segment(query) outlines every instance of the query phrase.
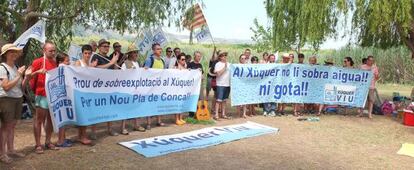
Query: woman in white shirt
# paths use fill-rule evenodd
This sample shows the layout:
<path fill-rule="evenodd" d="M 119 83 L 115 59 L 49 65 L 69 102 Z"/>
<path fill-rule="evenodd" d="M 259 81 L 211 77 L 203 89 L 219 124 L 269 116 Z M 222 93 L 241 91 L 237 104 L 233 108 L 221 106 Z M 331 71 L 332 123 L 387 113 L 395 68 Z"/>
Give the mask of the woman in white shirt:
<path fill-rule="evenodd" d="M 186 59 L 186 55 L 183 53 L 179 55 L 178 54 L 177 60 L 174 67 L 175 69 L 184 70 L 182 69 L 187 69 Z M 183 125 L 187 122 L 183 120 L 182 114 L 175 114 L 176 122 L 177 125 Z"/>
<path fill-rule="evenodd" d="M 22 110 L 23 95 L 22 86 L 22 82 L 25 66 L 17 68 L 15 63 L 18 58 L 22 55 L 22 50 L 18 48 L 12 44 L 7 44 L 2 47 L 1 52 L 1 58 L 2 62 L 0 66 L 0 117 L 1 123 L 0 132 L 0 161 L 6 163 L 11 163 L 12 159 L 7 155 L 11 155 L 19 157 L 24 157 L 25 155 L 14 150 L 14 130 L 17 122 L 20 118 Z"/>
<path fill-rule="evenodd" d="M 130 45 L 132 46 L 129 46 L 126 54 L 127 58 L 124 62 L 121 67 L 122 70 L 131 69 L 138 69 L 140 66 L 137 60 L 138 58 L 138 50 L 134 44 Z M 146 129 L 138 124 L 138 118 L 135 118 L 134 121 L 134 130 L 136 131 L 145 132 L 146 130 Z M 128 120 L 122 120 L 121 130 L 121 134 L 126 135 L 130 134 L 126 128 L 126 121 Z"/>

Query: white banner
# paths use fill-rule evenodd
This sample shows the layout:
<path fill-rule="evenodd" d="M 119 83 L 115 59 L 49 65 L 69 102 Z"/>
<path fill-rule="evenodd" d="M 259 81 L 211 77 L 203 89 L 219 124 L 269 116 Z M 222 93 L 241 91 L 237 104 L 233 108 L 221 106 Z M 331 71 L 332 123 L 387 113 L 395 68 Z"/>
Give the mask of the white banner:
<path fill-rule="evenodd" d="M 50 112 L 55 132 L 62 126 L 69 124 L 84 126 L 104 122 L 134 118 L 187 112 L 195 112 L 197 107 L 201 82 L 201 73 L 199 70 L 155 69 L 149 69 L 115 70 L 92 68 L 86 67 L 62 66 L 47 72 L 46 79 L 46 92 L 48 100 Z"/>
<path fill-rule="evenodd" d="M 155 30 L 153 34 L 153 43 L 157 43 L 160 44 L 161 47 L 165 47 L 166 46 L 168 42 L 167 43 L 167 38 L 164 33 L 161 27 L 157 27 L 159 28 Z"/>
<path fill-rule="evenodd" d="M 81 47 L 75 44 L 71 43 L 68 51 L 68 54 L 70 58 L 70 62 L 73 63 L 80 59 L 81 59 L 82 55 Z"/>
<path fill-rule="evenodd" d="M 230 142 L 235 140 L 267 134 L 272 133 L 277 133 L 280 129 L 252 122 L 248 122 L 241 124 L 231 125 L 220 127 L 210 127 L 198 130 L 177 134 L 153 137 L 149 138 L 134 140 L 126 142 L 121 142 L 120 144 L 130 149 L 147 157 L 154 157 L 176 152 L 192 149 L 203 148 L 220 144 Z"/>
<path fill-rule="evenodd" d="M 45 43 L 46 39 L 45 31 L 46 27 L 45 21 L 41 20 L 39 20 L 39 21 L 27 30 L 22 34 L 20 36 L 13 44 L 17 46 L 19 48 L 24 48 L 26 44 L 30 38 L 33 38 L 41 42 L 41 43 Z"/>
<path fill-rule="evenodd" d="M 211 37 L 211 34 L 209 29 L 207 25 L 203 25 L 195 34 L 195 36 L 197 40 L 197 42 L 203 42 L 207 40 Z"/>

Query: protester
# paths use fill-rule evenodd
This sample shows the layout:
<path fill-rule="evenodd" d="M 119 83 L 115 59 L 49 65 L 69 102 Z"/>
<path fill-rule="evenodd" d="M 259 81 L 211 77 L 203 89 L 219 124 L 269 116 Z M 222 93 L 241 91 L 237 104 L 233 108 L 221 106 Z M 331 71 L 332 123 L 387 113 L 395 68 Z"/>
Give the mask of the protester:
<path fill-rule="evenodd" d="M 56 144 L 57 147 L 71 147 L 73 143 L 72 142 L 71 140 L 66 139 L 66 135 L 65 133 L 66 129 L 65 127 L 61 127 L 59 130 L 58 135 L 58 140 Z M 67 54 L 63 53 L 58 53 L 56 56 L 56 61 L 58 65 L 59 66 L 70 65 L 69 56 Z"/>
<path fill-rule="evenodd" d="M 145 60 L 144 67 L 146 69 L 150 68 L 157 69 L 165 69 L 165 63 L 161 56 L 162 50 L 161 46 L 157 43 L 156 43 L 152 45 L 152 50 L 153 54 L 152 54 Z M 156 116 L 157 118 L 157 126 L 165 126 L 165 125 L 161 120 L 161 116 Z M 147 124 L 146 129 L 149 130 L 151 129 L 151 118 L 149 117 L 147 117 Z"/>
<path fill-rule="evenodd" d="M 326 60 L 325 58 L 324 64 L 325 62 L 324 66 L 334 66 L 333 58 L 329 57 L 328 56 Z M 317 116 L 320 116 L 323 110 L 327 107 L 337 107 L 335 106 L 325 106 L 324 104 L 320 104 L 319 107 L 318 111 Z"/>
<path fill-rule="evenodd" d="M 268 62 L 268 58 L 269 56 L 268 52 L 264 52 L 262 55 L 262 60 L 260 60 L 260 63 L 263 64 Z"/>
<path fill-rule="evenodd" d="M 182 70 L 187 69 L 186 57 L 187 56 L 182 53 L 183 54 L 178 55 L 177 60 L 177 64 L 176 62 L 175 69 L 177 69 Z M 176 125 L 182 125 L 186 124 L 186 121 L 183 120 L 183 118 L 182 114 L 175 114 L 175 119 Z"/>
<path fill-rule="evenodd" d="M 294 55 L 295 54 L 291 53 L 289 55 L 289 62 L 287 63 L 294 63 Z"/>
<path fill-rule="evenodd" d="M 255 104 L 254 104 L 250 105 L 249 117 L 250 116 L 256 115 L 255 107 L 258 105 Z M 259 62 L 259 61 L 258 57 L 254 56 L 251 58 L 251 63 L 254 64 L 258 64 Z"/>
<path fill-rule="evenodd" d="M 177 47 L 175 49 L 174 47 L 173 53 L 174 51 L 174 55 L 170 60 L 170 61 L 168 65 L 170 67 L 166 67 L 169 69 L 173 69 L 177 61 L 177 57 L 181 54 L 181 49 Z"/>
<path fill-rule="evenodd" d="M 344 63 L 343 67 L 348 68 L 354 68 L 354 62 L 352 58 L 350 57 L 345 57 L 343 63 L 344 61 Z"/>
<path fill-rule="evenodd" d="M 246 58 L 246 60 L 245 60 L 247 64 L 250 64 L 251 60 L 251 56 L 252 58 L 251 54 L 251 50 L 249 49 L 245 49 L 244 54 L 244 55 Z"/>
<path fill-rule="evenodd" d="M 0 57 L 1 55 L 0 76 L 0 119 L 1 123 L 0 130 L 0 161 L 6 163 L 11 163 L 12 159 L 8 156 L 24 157 L 25 155 L 16 151 L 14 147 L 14 137 L 15 127 L 17 123 L 21 116 L 22 110 L 23 95 L 22 86 L 22 81 L 24 73 L 26 66 L 18 67 L 16 66 L 16 62 L 18 58 L 22 56 L 22 49 L 17 48 L 14 44 L 6 44 L 2 47 Z"/>
<path fill-rule="evenodd" d="M 282 56 L 282 64 L 288 64 L 292 62 L 293 60 L 293 54 L 284 53 Z M 285 115 L 285 111 L 286 105 L 285 103 L 279 103 L 277 108 L 277 112 L 278 116 L 279 114 L 281 115 Z"/>
<path fill-rule="evenodd" d="M 186 61 L 187 66 L 192 60 L 192 56 L 188 54 L 186 56 L 185 54 L 186 60 Z"/>
<path fill-rule="evenodd" d="M 254 64 L 258 64 L 259 62 L 259 61 L 258 57 L 254 56 L 251 58 L 251 63 Z M 266 62 L 267 62 L 267 61 L 266 60 Z"/>
<path fill-rule="evenodd" d="M 138 50 L 134 44 L 133 44 L 129 46 L 127 51 L 126 54 L 125 53 L 127 59 L 124 62 L 121 67 L 121 69 L 125 70 L 128 69 L 137 69 L 141 66 L 140 65 L 137 60 L 138 58 Z M 138 118 L 134 118 L 136 119 L 133 119 L 134 131 L 136 131 L 145 132 L 146 130 L 144 127 L 140 126 L 138 122 Z M 125 135 L 129 134 L 128 130 L 126 128 L 126 124 L 127 120 L 122 120 L 121 131 L 121 133 Z"/>
<path fill-rule="evenodd" d="M 92 46 L 88 45 L 83 45 L 81 48 L 82 56 L 83 57 L 75 62 L 75 66 L 86 67 L 96 67 L 97 63 L 97 60 L 92 61 L 92 63 L 88 62 L 91 60 L 92 53 Z M 94 145 L 94 143 L 89 139 L 88 138 L 86 132 L 86 126 L 79 126 L 78 136 L 79 138 L 79 142 L 84 145 Z"/>
<path fill-rule="evenodd" d="M 45 149 L 58 150 L 58 149 L 51 141 L 51 137 L 53 130 L 51 118 L 49 111 L 49 107 L 48 102 L 46 96 L 45 88 L 45 84 L 46 72 L 53 69 L 57 67 L 56 58 L 55 59 L 56 52 L 55 45 L 51 42 L 46 42 L 43 47 L 43 56 L 38 58 L 33 61 L 32 66 L 32 71 L 31 76 L 32 78 L 30 83 L 31 87 L 34 91 L 35 95 L 35 99 L 36 111 L 35 118 L 33 122 L 34 128 L 34 134 L 36 146 L 35 147 L 35 152 L 39 154 L 45 153 L 40 141 L 41 135 L 41 128 L 45 127 L 46 136 L 45 143 Z"/>
<path fill-rule="evenodd" d="M 167 47 L 166 50 L 166 54 L 164 58 L 163 57 L 164 62 L 165 60 L 166 68 L 169 68 L 170 61 L 173 57 L 174 58 L 172 49 L 170 48 L 172 47 Z"/>
<path fill-rule="evenodd" d="M 219 54 L 218 59 L 219 62 L 217 62 L 214 68 L 214 72 L 215 72 L 217 76 L 216 78 L 217 82 L 216 101 L 215 110 L 215 114 L 214 118 L 215 120 L 219 120 L 219 108 L 221 108 L 221 114 L 222 118 L 227 119 L 229 118 L 226 115 L 226 100 L 228 99 L 230 92 L 230 71 L 229 66 L 230 68 L 230 63 L 227 62 L 227 57 L 228 53 L 227 52 L 223 52 Z"/>
<path fill-rule="evenodd" d="M 367 64 L 367 58 L 363 58 L 362 61 L 362 65 Z"/>
<path fill-rule="evenodd" d="M 295 103 L 293 104 L 294 110 L 294 116 L 302 116 L 302 112 L 300 111 L 303 104 L 299 103 Z M 299 53 L 298 56 L 298 64 L 303 64 L 304 62 L 305 57 L 303 53 Z"/>
<path fill-rule="evenodd" d="M 307 103 L 305 104 L 304 105 L 304 109 L 306 113 L 310 114 L 314 114 L 319 108 L 317 104 Z M 309 65 L 317 65 L 317 58 L 316 56 L 312 56 L 310 57 L 309 57 L 308 61 Z"/>
<path fill-rule="evenodd" d="M 113 52 L 114 53 L 110 54 L 109 58 L 113 58 L 115 54 L 118 54 L 118 58 L 117 63 L 120 67 L 126 59 L 123 53 L 121 52 L 122 48 L 122 47 L 119 42 L 115 42 L 113 45 Z M 117 69 L 119 69 L 118 67 Z"/>
<path fill-rule="evenodd" d="M 237 112 L 239 113 L 240 117 L 245 118 L 247 118 L 246 114 L 247 108 L 248 105 L 239 105 L 241 106 L 237 106 Z M 239 62 L 240 64 L 244 64 L 248 63 L 246 61 L 246 56 L 243 54 L 242 53 L 239 57 Z"/>
<path fill-rule="evenodd" d="M 215 64 L 218 62 L 218 51 L 217 53 L 216 48 L 215 46 L 212 55 L 212 56 L 209 61 L 208 72 L 207 76 L 206 89 L 205 100 L 209 101 L 208 100 L 211 89 L 213 89 L 214 99 L 216 99 L 216 73 L 214 73 Z M 212 101 L 214 102 L 211 102 L 212 106 L 212 109 L 209 109 L 215 111 L 215 105 L 216 101 Z"/>
<path fill-rule="evenodd" d="M 370 85 L 369 90 L 367 102 L 368 110 L 368 116 L 371 120 L 372 119 L 372 115 L 373 107 L 375 100 L 376 82 L 378 79 L 379 81 L 379 72 L 377 66 L 373 63 L 375 63 L 374 57 L 371 55 L 370 55 L 367 57 L 366 64 L 363 64 L 361 67 L 362 70 L 371 71 L 373 75 L 373 78 Z M 359 116 L 361 117 L 364 115 L 362 115 L 363 113 L 361 109 L 359 111 Z"/>
<path fill-rule="evenodd" d="M 202 64 L 200 63 L 201 61 L 202 55 L 200 51 L 195 51 L 194 54 L 194 61 L 190 62 L 188 65 L 188 67 L 189 69 L 198 70 L 201 72 L 202 76 L 201 84 L 202 84 L 204 77 L 204 73 Z M 204 94 L 204 90 L 201 86 L 200 89 L 199 101 L 203 99 Z M 189 112 L 189 116 L 191 117 L 195 117 L 195 113 L 193 112 Z"/>
<path fill-rule="evenodd" d="M 270 102 L 268 103 L 264 103 L 263 106 L 263 116 L 272 116 L 270 117 L 280 116 L 279 111 L 277 114 L 276 111 L 276 106 L 277 106 L 275 102 Z M 268 64 L 274 64 L 275 62 L 275 56 L 274 54 L 270 54 L 268 58 Z"/>
<path fill-rule="evenodd" d="M 89 42 L 89 44 L 92 48 L 92 53 L 95 53 L 97 49 L 98 46 L 96 42 L 92 40 Z"/>
<path fill-rule="evenodd" d="M 92 61 L 98 60 L 97 61 L 97 68 L 108 69 L 119 69 L 120 67 L 117 63 L 120 53 L 114 53 L 114 55 L 110 56 L 107 55 L 109 51 L 110 43 L 110 42 L 104 39 L 100 39 L 98 43 L 98 53 L 93 55 L 92 57 Z M 112 130 L 112 122 L 108 122 L 107 125 L 108 134 L 112 136 L 117 136 L 120 134 Z M 92 134 L 91 138 L 96 140 L 96 126 L 92 126 Z"/>

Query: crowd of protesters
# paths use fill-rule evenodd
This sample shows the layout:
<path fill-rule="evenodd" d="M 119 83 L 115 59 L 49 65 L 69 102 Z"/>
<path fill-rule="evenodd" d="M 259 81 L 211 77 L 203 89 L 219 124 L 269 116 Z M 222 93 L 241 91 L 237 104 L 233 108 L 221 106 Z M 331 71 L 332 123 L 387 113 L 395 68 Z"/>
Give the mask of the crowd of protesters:
<path fill-rule="evenodd" d="M 57 52 L 54 42 L 46 42 L 43 46 L 43 56 L 35 59 L 29 67 L 24 66 L 18 67 L 15 63 L 22 54 L 22 50 L 11 44 L 4 45 L 1 50 L 0 81 L 0 117 L 1 121 L 0 140 L 0 162 L 8 163 L 12 162 L 12 157 L 24 157 L 25 155 L 15 151 L 14 146 L 14 131 L 17 121 L 21 118 L 23 93 L 28 83 L 35 96 L 35 116 L 33 122 L 33 128 L 35 143 L 34 151 L 39 154 L 44 153 L 44 149 L 55 150 L 66 147 L 71 147 L 74 141 L 67 139 L 65 133 L 66 126 L 59 129 L 58 141 L 54 143 L 51 139 L 53 129 L 45 89 L 45 73 L 61 65 L 70 65 L 68 54 Z M 111 42 L 101 38 L 98 42 L 92 41 L 81 47 L 82 54 L 81 58 L 72 64 L 79 67 L 94 67 L 104 69 L 135 69 L 139 68 L 150 69 L 193 69 L 202 72 L 203 81 L 206 81 L 206 87 L 201 88 L 199 100 L 209 100 L 211 105 L 210 109 L 214 120 L 227 119 L 231 118 L 226 107 L 230 92 L 230 65 L 227 52 L 218 51 L 215 46 L 207 67 L 200 64 L 204 54 L 198 51 L 191 54 L 182 52 L 179 47 L 167 47 L 163 56 L 163 48 L 158 44 L 153 44 L 151 53 L 142 64 L 137 61 L 140 55 L 135 45 L 128 46 L 126 53 L 122 53 L 122 45 L 117 42 L 113 43 L 113 52 L 109 54 Z M 292 106 L 293 116 L 300 116 L 304 114 L 312 114 L 321 115 L 327 106 L 310 103 L 297 103 L 291 104 L 270 102 L 257 104 L 243 105 L 236 108 L 240 117 L 245 118 L 256 115 L 259 107 L 263 108 L 263 116 L 278 116 L 287 115 L 285 110 L 288 105 Z M 292 63 L 305 64 L 305 54 L 297 54 L 297 62 L 294 54 L 283 53 L 280 63 L 277 55 L 264 52 L 260 59 L 252 54 L 250 49 L 246 49 L 238 58 L 239 64 L 272 64 L 276 63 L 287 64 Z M 119 130 L 113 126 L 113 122 L 106 122 L 108 136 L 113 136 L 129 134 L 128 122 L 132 122 L 132 130 L 143 132 L 151 130 L 152 118 L 156 119 L 156 126 L 165 126 L 163 120 L 165 116 L 145 117 L 145 125 L 141 126 L 139 119 L 122 120 Z M 379 78 L 378 68 L 374 65 L 374 56 L 368 56 L 360 66 L 360 69 L 372 71 L 374 76 L 370 87 L 367 105 L 369 118 L 372 118 L 373 105 L 374 101 L 375 83 Z M 78 142 L 85 145 L 93 145 L 97 137 L 97 125 L 87 126 L 78 126 Z M 358 68 L 351 57 L 344 57 L 343 67 L 354 69 Z M 175 113 L 175 124 L 180 126 L 186 124 L 184 113 Z M 307 65 L 317 65 L 317 56 L 309 56 Z M 324 62 L 326 66 L 334 66 L 332 58 L 327 58 Z M 43 145 L 41 139 L 42 128 L 44 128 L 45 136 Z M 189 117 L 194 117 L 196 113 L 189 113 Z M 209 98 L 212 90 L 214 99 Z M 359 109 L 360 117 L 364 112 Z M 88 127 L 90 131 L 88 135 L 87 131 Z"/>

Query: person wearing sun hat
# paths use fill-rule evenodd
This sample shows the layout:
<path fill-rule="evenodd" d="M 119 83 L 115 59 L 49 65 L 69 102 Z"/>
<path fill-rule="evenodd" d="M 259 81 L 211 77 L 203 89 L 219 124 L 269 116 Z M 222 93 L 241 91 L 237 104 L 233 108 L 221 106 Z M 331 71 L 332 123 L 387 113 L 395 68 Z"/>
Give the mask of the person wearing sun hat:
<path fill-rule="evenodd" d="M 286 64 L 289 63 L 290 59 L 290 57 L 288 53 L 283 53 L 282 56 L 282 63 Z"/>
<path fill-rule="evenodd" d="M 327 57 L 324 61 L 326 66 L 333 66 L 334 64 L 333 58 L 331 57 Z"/>
<path fill-rule="evenodd" d="M 121 67 L 122 70 L 131 69 L 136 69 L 140 67 L 140 65 L 137 60 L 139 55 L 138 48 L 134 45 L 136 44 L 131 44 L 128 48 L 126 54 L 125 54 L 127 58 L 123 63 Z M 134 121 L 134 130 L 136 131 L 145 132 L 146 130 L 146 129 L 138 124 L 138 118 L 135 118 Z M 122 120 L 121 129 L 121 134 L 126 135 L 130 134 L 126 128 L 126 124 L 127 120 Z"/>
<path fill-rule="evenodd" d="M 18 157 L 24 157 L 25 155 L 14 150 L 14 130 L 18 120 L 20 119 L 22 110 L 23 95 L 22 86 L 24 72 L 26 67 L 24 66 L 18 68 L 15 63 L 18 58 L 22 55 L 22 49 L 17 48 L 14 44 L 5 44 L 1 49 L 1 60 L 2 62 L 0 66 L 0 119 L 1 123 L 0 132 L 0 161 L 6 163 L 11 163 L 12 159 L 7 155 L 12 155 Z"/>

